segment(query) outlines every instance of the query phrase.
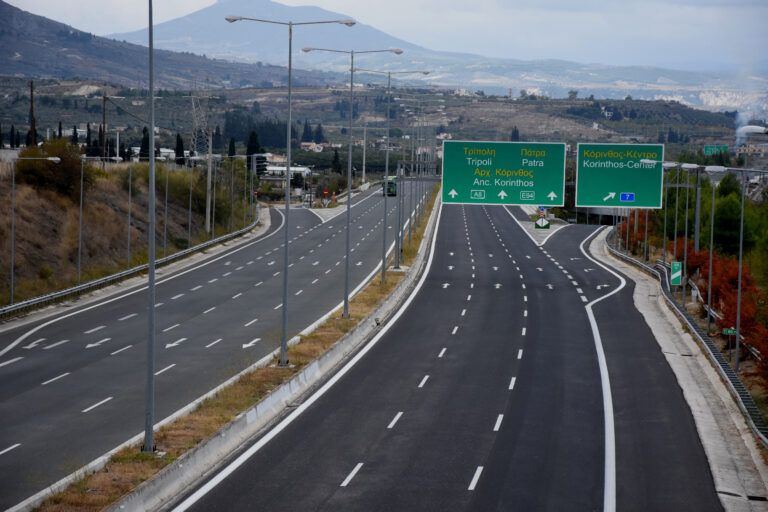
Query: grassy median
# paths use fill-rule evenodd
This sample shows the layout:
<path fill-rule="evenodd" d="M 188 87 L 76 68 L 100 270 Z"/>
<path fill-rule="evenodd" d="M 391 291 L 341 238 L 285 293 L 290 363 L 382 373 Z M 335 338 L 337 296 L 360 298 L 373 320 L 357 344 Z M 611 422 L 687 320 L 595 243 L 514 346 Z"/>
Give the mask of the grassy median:
<path fill-rule="evenodd" d="M 388 272 L 386 282 L 382 283 L 379 273 L 349 302 L 349 319 L 342 318 L 340 309 L 311 334 L 302 338 L 300 342 L 288 348 L 289 367 L 276 367 L 277 359 L 273 360 L 272 364 L 244 375 L 236 382 L 205 401 L 194 411 L 157 431 L 155 437 L 158 454 L 142 453 L 139 445 L 126 448 L 113 455 L 105 467 L 80 479 L 61 492 L 52 495 L 34 510 L 45 511 L 98 511 L 110 506 L 188 451 L 192 449 L 234 420 L 236 416 L 251 408 L 272 391 L 287 381 L 326 351 L 373 311 L 391 293 L 404 277 L 402 272 Z M 403 250 L 403 263 L 408 266 L 414 263 L 427 224 L 428 214 L 420 225 L 415 225 L 410 244 L 406 232 Z M 432 212 L 438 191 L 437 186 L 429 200 L 426 212 Z"/>

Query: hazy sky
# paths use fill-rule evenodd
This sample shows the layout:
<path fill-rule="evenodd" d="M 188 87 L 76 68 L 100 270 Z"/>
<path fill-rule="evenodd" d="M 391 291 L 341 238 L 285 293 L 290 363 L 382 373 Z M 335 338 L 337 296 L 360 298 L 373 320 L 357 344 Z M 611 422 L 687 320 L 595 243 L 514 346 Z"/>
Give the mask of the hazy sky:
<path fill-rule="evenodd" d="M 524 59 L 556 58 L 591 63 L 654 65 L 694 69 L 700 66 L 712 69 L 729 68 L 743 73 L 768 72 L 768 0 L 386 0 L 279 0 L 285 5 L 314 5 L 354 17 L 361 22 L 413 43 L 435 50 L 468 52 L 494 57 L 510 57 Z M 13 5 L 99 35 L 135 30 L 146 26 L 146 3 L 134 0 L 7 0 Z M 155 23 L 179 17 L 215 3 L 211 0 L 154 0 Z"/>

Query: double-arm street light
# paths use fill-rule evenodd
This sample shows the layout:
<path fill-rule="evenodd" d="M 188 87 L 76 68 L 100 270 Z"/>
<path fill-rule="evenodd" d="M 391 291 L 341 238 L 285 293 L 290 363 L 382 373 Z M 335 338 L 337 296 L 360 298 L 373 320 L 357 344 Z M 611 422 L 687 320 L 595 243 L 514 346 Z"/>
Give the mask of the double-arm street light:
<path fill-rule="evenodd" d="M 383 53 L 387 52 L 399 55 L 403 53 L 403 50 L 398 48 L 392 48 L 376 50 L 362 50 L 364 51 L 330 49 L 311 47 L 306 47 L 301 50 L 304 52 L 319 51 L 335 53 L 350 54 L 350 84 L 349 107 L 349 146 L 347 180 L 347 211 L 345 273 L 344 304 L 343 315 L 344 319 L 349 317 L 349 291 L 350 269 L 350 247 L 351 213 L 352 165 L 352 156 L 353 140 L 352 136 L 353 106 L 354 62 L 354 58 L 355 54 L 377 53 Z"/>
<path fill-rule="evenodd" d="M 382 257 L 381 282 L 384 283 L 386 278 L 386 255 L 387 221 L 387 196 L 388 188 L 387 183 L 389 171 L 390 133 L 390 115 L 391 93 L 391 74 L 409 74 L 420 73 L 424 75 L 429 74 L 429 71 L 423 70 L 397 71 L 387 71 L 371 70 L 358 68 L 356 71 L 366 73 L 387 74 L 387 109 L 386 116 L 387 120 L 385 142 L 386 140 L 385 159 L 385 171 L 383 183 L 384 183 L 383 193 L 384 199 L 383 222 Z M 400 229 L 399 225 L 396 229 Z"/>
<path fill-rule="evenodd" d="M 17 160 L 35 160 L 50 161 L 56 163 L 60 162 L 60 157 L 22 157 L 14 159 L 13 164 L 12 176 L 11 207 L 12 211 L 11 216 L 11 257 L 10 280 L 10 305 L 14 304 L 14 285 L 15 263 L 15 185 L 16 163 Z"/>
<path fill-rule="evenodd" d="M 287 327 L 288 293 L 289 251 L 289 225 L 291 165 L 291 144 L 292 112 L 291 105 L 292 83 L 292 39 L 293 27 L 299 25 L 334 24 L 341 24 L 351 27 L 355 25 L 357 21 L 350 19 L 298 22 L 285 22 L 239 16 L 230 15 L 225 18 L 229 23 L 243 20 L 288 26 L 288 110 L 286 144 L 285 206 L 285 221 L 283 287 L 282 316 L 281 350 L 280 354 L 279 365 L 284 366 L 288 364 L 287 355 Z"/>

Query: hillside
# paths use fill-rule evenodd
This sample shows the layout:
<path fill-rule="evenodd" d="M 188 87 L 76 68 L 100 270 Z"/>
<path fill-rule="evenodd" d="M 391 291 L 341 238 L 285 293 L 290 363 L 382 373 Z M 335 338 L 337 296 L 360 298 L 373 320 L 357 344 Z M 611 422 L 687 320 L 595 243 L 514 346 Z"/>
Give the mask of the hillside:
<path fill-rule="evenodd" d="M 148 87 L 148 53 L 146 40 L 139 44 L 126 43 L 93 35 L 43 17 L 37 16 L 0 1 L 0 47 L 5 48 L 0 54 L 0 68 L 4 75 L 37 78 L 70 78 L 79 77 L 104 81 L 135 87 Z M 155 79 L 157 88 L 194 89 L 197 84 L 205 83 L 209 87 L 257 85 L 268 86 L 286 83 L 286 67 L 257 63 L 234 63 L 219 59 L 212 59 L 187 52 L 174 52 L 155 48 Z M 339 75 L 317 71 L 306 71 L 295 69 L 293 75 L 296 84 L 321 85 L 339 80 Z"/>

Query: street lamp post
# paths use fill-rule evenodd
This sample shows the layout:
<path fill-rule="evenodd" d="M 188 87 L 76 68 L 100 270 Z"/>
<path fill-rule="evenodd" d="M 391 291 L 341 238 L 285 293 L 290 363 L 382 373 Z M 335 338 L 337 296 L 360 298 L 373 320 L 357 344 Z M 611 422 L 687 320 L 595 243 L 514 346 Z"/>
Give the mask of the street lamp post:
<path fill-rule="evenodd" d="M 711 319 L 712 315 L 711 311 L 712 303 L 711 299 L 712 293 L 713 256 L 713 243 L 714 225 L 715 203 L 715 187 L 711 183 L 711 201 L 710 224 L 709 258 L 708 288 L 707 309 L 707 334 L 710 335 L 711 329 Z M 719 166 L 707 166 L 704 171 L 711 172 L 718 171 L 722 172 L 725 171 L 725 167 Z"/>
<path fill-rule="evenodd" d="M 357 68 L 358 72 L 381 74 L 387 74 L 387 113 L 386 134 L 385 139 L 386 143 L 385 154 L 385 168 L 383 194 L 384 198 L 383 213 L 382 258 L 381 282 L 384 283 L 386 278 L 386 256 L 387 222 L 387 183 L 389 171 L 390 133 L 390 116 L 391 94 L 391 74 L 400 74 L 421 73 L 425 75 L 429 74 L 429 71 L 422 70 L 418 71 L 381 71 Z"/>
<path fill-rule="evenodd" d="M 11 216 L 11 254 L 10 277 L 10 305 L 14 304 L 14 285 L 15 263 L 15 186 L 16 160 L 39 160 L 50 161 L 56 163 L 60 162 L 60 157 L 22 157 L 14 159 L 12 171 L 11 204 L 12 215 Z"/>
<path fill-rule="evenodd" d="M 287 354 L 287 333 L 288 289 L 289 255 L 289 225 L 291 165 L 291 140 L 292 110 L 291 106 L 292 92 L 292 41 L 293 27 L 299 25 L 326 24 L 343 24 L 350 27 L 355 25 L 355 20 L 349 19 L 302 22 L 284 22 L 231 15 L 224 18 L 230 23 L 243 20 L 288 26 L 288 115 L 286 131 L 286 164 L 285 197 L 285 221 L 283 287 L 281 347 L 279 365 L 284 366 L 288 365 Z"/>
<path fill-rule="evenodd" d="M 398 48 L 393 48 L 377 50 L 366 50 L 362 51 L 329 49 L 312 47 L 306 47 L 302 49 L 303 52 L 320 51 L 335 53 L 341 53 L 350 55 L 350 80 L 349 113 L 349 147 L 347 177 L 347 205 L 346 238 L 345 275 L 344 304 L 343 313 L 343 318 L 349 318 L 350 257 L 351 231 L 351 203 L 352 173 L 352 151 L 353 143 L 352 132 L 353 110 L 354 62 L 354 54 L 375 53 L 381 53 L 385 52 L 394 53 L 398 55 L 404 52 Z"/>

